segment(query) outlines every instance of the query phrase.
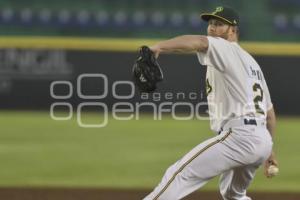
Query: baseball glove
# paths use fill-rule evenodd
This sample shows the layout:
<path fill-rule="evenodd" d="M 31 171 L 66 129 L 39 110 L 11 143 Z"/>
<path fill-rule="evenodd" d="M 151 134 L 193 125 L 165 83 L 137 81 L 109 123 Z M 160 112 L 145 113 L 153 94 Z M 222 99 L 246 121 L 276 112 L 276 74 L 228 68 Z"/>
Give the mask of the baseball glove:
<path fill-rule="evenodd" d="M 146 46 L 142 46 L 141 48 L 140 46 L 138 57 L 134 64 L 133 69 L 133 80 L 135 84 L 141 92 L 145 92 L 149 93 L 155 91 L 157 83 L 163 80 L 163 74 L 161 69 L 156 59 L 154 54 L 150 49 L 150 48 Z"/>

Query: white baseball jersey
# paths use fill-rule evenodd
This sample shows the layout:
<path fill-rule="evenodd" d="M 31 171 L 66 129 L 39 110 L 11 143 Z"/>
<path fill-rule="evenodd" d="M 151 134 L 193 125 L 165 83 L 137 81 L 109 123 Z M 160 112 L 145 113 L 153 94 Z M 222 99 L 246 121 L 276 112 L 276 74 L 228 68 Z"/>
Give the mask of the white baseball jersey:
<path fill-rule="evenodd" d="M 207 75 L 206 83 L 207 95 L 211 127 L 213 131 L 218 132 L 226 122 L 232 119 L 244 117 L 266 118 L 266 112 L 273 107 L 272 106 L 269 91 L 260 67 L 251 55 L 250 55 L 235 42 L 230 42 L 221 38 L 208 36 L 209 46 L 207 52 L 198 52 L 197 55 L 200 63 L 207 66 Z"/>

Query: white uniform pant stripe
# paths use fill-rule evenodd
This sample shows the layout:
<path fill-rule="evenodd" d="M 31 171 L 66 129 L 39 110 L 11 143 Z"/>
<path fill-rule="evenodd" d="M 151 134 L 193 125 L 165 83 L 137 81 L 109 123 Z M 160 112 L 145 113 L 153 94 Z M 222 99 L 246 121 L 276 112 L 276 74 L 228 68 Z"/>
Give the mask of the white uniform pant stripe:
<path fill-rule="evenodd" d="M 196 158 L 200 155 L 205 151 L 216 144 L 217 144 L 222 141 L 223 141 L 230 135 L 231 131 L 231 129 L 226 135 L 221 138 L 219 138 L 216 140 L 208 144 L 203 148 L 200 150 L 193 156 L 188 160 L 178 169 L 167 183 L 161 190 L 153 199 L 153 200 L 157 200 L 167 189 L 174 180 L 179 173 L 183 171 L 182 170 Z"/>

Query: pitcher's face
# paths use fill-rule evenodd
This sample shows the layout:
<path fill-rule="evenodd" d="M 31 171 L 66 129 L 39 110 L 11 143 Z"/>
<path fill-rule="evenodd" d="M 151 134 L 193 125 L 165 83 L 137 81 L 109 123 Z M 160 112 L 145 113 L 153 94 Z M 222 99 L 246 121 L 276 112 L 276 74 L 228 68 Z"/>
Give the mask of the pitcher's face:
<path fill-rule="evenodd" d="M 232 26 L 229 25 L 225 23 L 220 20 L 216 19 L 211 19 L 208 21 L 207 34 L 208 36 L 219 37 L 223 38 L 227 40 L 229 36 L 230 31 Z"/>

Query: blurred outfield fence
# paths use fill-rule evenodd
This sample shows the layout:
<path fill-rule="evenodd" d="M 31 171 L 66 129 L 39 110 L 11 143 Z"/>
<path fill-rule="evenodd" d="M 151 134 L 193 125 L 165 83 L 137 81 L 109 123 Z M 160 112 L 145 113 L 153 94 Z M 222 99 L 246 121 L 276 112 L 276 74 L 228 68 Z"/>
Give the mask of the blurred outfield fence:
<path fill-rule="evenodd" d="M 136 49 L 143 44 L 153 44 L 158 40 L 118 39 L 110 39 L 106 38 L 98 39 L 68 38 L 18 37 L 1 37 L 0 42 L 0 109 L 38 109 L 49 110 L 50 106 L 56 103 L 58 109 L 69 109 L 69 105 L 76 109 L 81 102 L 97 102 L 104 103 L 110 109 L 116 102 L 127 102 L 131 103 L 142 102 L 150 102 L 156 104 L 164 102 L 186 102 L 194 105 L 200 102 L 205 102 L 205 67 L 201 67 L 195 55 L 162 55 L 159 60 L 165 74 L 165 81 L 160 85 L 157 92 L 141 99 L 140 93 L 133 91 L 128 81 L 131 81 L 131 68 L 136 57 Z M 299 82 L 300 45 L 285 43 L 248 43 L 241 43 L 243 47 L 253 54 L 261 66 L 266 78 L 277 113 L 281 114 L 300 115 L 300 110 L 298 105 L 300 101 Z M 188 107 L 181 107 L 178 111 L 186 111 Z M 166 97 L 166 93 L 173 93 L 172 97 Z M 126 96 L 125 99 L 115 98 L 118 96 Z M 200 111 L 204 112 L 207 108 L 203 107 Z M 89 74 L 82 78 L 78 78 L 84 74 Z M 52 81 L 61 81 L 54 85 Z M 98 96 L 92 98 L 85 96 Z"/>

